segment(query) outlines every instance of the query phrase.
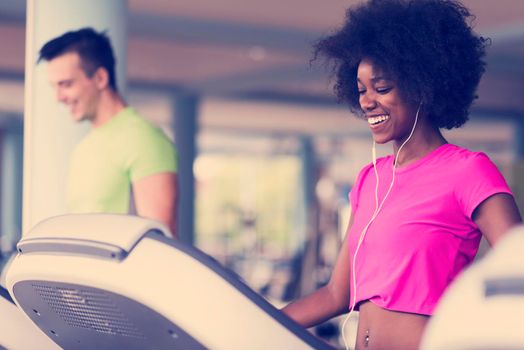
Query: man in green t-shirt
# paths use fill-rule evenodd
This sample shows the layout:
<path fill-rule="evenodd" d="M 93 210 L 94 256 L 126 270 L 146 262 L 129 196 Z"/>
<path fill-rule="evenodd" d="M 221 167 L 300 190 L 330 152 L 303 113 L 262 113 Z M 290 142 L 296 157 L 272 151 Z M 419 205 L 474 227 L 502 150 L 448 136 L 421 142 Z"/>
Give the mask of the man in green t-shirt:
<path fill-rule="evenodd" d="M 115 60 L 109 39 L 105 33 L 98 33 L 89 27 L 75 31 L 68 32 L 48 42 L 41 48 L 39 60 L 47 61 L 48 77 L 56 92 L 57 100 L 69 108 L 75 122 L 88 121 L 92 127 L 88 135 L 77 145 L 72 154 L 67 185 L 67 203 L 70 212 L 93 212 L 128 213 L 135 208 L 138 215 L 158 220 L 168 226 L 176 237 L 176 201 L 177 197 L 176 154 L 174 147 L 161 130 L 138 115 L 135 110 L 129 107 L 117 91 L 115 73 Z"/>

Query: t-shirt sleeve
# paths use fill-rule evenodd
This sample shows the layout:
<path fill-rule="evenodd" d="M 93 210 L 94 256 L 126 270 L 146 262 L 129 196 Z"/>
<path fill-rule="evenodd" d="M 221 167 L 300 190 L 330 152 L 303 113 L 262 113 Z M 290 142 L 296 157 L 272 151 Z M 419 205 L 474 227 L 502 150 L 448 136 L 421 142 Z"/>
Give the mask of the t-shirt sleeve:
<path fill-rule="evenodd" d="M 150 127 L 152 128 L 142 128 L 129 142 L 133 144 L 132 149 L 130 165 L 130 177 L 132 182 L 153 174 L 168 172 L 176 172 L 177 168 L 177 154 L 174 146 L 164 133 L 158 128 Z"/>
<path fill-rule="evenodd" d="M 486 154 L 482 153 L 476 153 L 470 158 L 465 161 L 465 166 L 458 175 L 457 186 L 455 190 L 458 201 L 467 216 L 471 218 L 474 211 L 484 200 L 497 193 L 505 193 L 512 194 L 512 193 L 503 176 L 500 172 L 495 164 L 490 160 Z"/>

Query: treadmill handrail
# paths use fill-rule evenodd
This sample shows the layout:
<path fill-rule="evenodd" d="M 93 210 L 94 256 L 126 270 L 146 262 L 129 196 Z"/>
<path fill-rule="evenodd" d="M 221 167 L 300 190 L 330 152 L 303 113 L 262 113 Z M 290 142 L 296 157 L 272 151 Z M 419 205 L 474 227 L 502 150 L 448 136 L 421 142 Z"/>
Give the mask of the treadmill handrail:
<path fill-rule="evenodd" d="M 122 260 L 145 235 L 151 232 L 167 236 L 169 231 L 164 225 L 157 221 L 129 215 L 96 213 L 97 214 L 71 214 L 52 217 L 41 222 L 24 235 L 17 245 L 18 253 L 41 252 L 63 252 L 92 255 Z"/>
<path fill-rule="evenodd" d="M 20 254 L 39 252 L 44 252 L 75 254 L 89 255 L 119 260 L 120 261 L 124 259 L 129 252 L 122 249 L 122 248 L 109 244 L 100 242 L 78 239 L 50 238 L 36 238 L 32 239 L 27 239 L 22 241 L 17 244 L 17 249 Z"/>

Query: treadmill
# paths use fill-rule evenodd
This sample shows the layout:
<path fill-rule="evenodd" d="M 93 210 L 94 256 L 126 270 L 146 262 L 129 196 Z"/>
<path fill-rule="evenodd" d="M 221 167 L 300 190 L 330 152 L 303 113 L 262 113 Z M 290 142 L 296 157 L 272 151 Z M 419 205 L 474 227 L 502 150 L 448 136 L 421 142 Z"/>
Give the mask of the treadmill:
<path fill-rule="evenodd" d="M 487 253 L 485 257 L 471 266 L 458 277 L 447 290 L 438 305 L 427 327 L 421 346 L 421 350 L 486 350 L 490 349 L 505 350 L 524 349 L 524 226 L 519 226 L 511 231 Z"/>
<path fill-rule="evenodd" d="M 225 269 L 214 259 L 193 247 L 169 238 L 167 228 L 155 221 L 133 216 L 113 214 L 76 214 L 53 217 L 36 225 L 17 245 L 18 253 L 6 271 L 7 289 L 20 310 L 51 340 L 63 349 L 172 349 L 195 350 L 206 349 L 221 350 L 334 349 L 297 324 L 242 282 L 238 276 Z"/>

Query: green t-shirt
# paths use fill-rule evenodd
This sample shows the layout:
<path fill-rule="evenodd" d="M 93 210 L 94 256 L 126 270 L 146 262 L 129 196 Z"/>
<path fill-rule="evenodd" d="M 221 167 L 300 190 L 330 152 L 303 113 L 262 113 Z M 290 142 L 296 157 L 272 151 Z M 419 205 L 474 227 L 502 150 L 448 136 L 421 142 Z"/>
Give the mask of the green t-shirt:
<path fill-rule="evenodd" d="M 73 152 L 70 163 L 68 180 L 67 197 L 68 211 L 75 213 L 100 212 L 117 213 L 128 213 L 130 204 L 131 184 L 135 181 L 150 175 L 167 172 L 176 172 L 176 152 L 174 146 L 161 130 L 138 115 L 134 109 L 128 107 L 100 127 L 92 129 L 88 135 L 78 144 Z"/>

